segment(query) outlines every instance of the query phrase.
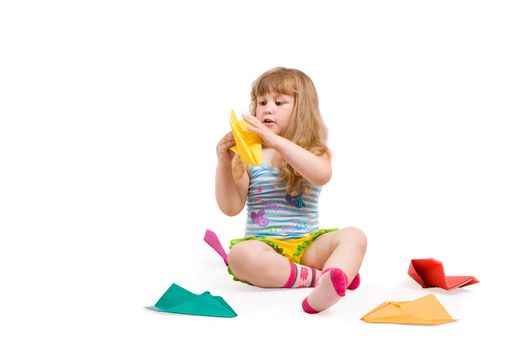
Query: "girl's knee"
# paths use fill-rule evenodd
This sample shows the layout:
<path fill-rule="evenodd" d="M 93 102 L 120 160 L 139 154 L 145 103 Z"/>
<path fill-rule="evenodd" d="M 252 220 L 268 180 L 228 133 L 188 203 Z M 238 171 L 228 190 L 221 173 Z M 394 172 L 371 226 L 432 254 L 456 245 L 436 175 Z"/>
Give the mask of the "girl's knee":
<path fill-rule="evenodd" d="M 355 227 L 347 227 L 341 231 L 347 238 L 345 239 L 351 240 L 361 248 L 361 249 L 366 250 L 367 244 L 367 240 L 366 236 L 363 231 Z"/>
<path fill-rule="evenodd" d="M 239 264 L 239 262 L 243 261 L 246 255 L 249 253 L 245 247 L 245 242 L 240 242 L 233 246 L 228 254 L 228 263 L 230 267 L 231 268 L 235 269 Z"/>
<path fill-rule="evenodd" d="M 234 270 L 244 267 L 252 265 L 258 261 L 257 257 L 262 249 L 265 248 L 260 246 L 261 242 L 248 240 L 248 241 L 241 242 L 234 245 L 231 249 L 228 255 L 228 262 L 230 267 Z"/>

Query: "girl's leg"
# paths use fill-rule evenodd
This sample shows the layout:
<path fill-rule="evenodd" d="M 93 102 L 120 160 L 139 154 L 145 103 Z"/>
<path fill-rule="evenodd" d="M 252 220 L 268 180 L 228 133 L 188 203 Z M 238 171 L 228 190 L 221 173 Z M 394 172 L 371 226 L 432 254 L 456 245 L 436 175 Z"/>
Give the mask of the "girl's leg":
<path fill-rule="evenodd" d="M 357 228 L 350 227 L 327 233 L 316 239 L 307 250 L 303 256 L 301 263 L 305 265 L 314 267 L 322 270 L 324 274 L 321 277 L 316 287 L 305 300 L 303 303 L 303 308 L 306 312 L 313 313 L 322 311 L 328 308 L 337 302 L 344 294 L 346 287 L 358 272 L 362 262 L 366 249 L 367 242 L 364 233 Z M 341 284 L 346 284 L 342 290 Z"/>
<path fill-rule="evenodd" d="M 279 254 L 271 247 L 267 244 L 263 242 L 255 240 L 247 240 L 234 245 L 228 255 L 229 266 L 236 277 L 255 286 L 269 288 L 273 287 L 277 288 L 282 287 L 287 283 L 290 275 L 290 262 L 283 256 Z"/>

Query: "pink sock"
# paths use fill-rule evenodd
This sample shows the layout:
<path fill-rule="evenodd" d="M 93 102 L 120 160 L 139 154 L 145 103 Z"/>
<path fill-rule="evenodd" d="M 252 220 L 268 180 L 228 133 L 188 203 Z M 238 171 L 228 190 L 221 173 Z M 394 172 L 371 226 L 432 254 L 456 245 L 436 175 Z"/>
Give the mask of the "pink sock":
<path fill-rule="evenodd" d="M 282 288 L 294 288 L 313 287 L 317 284 L 320 274 L 321 274 L 319 270 L 306 266 L 301 265 L 296 263 L 290 262 L 290 275 L 288 280 Z"/>
<path fill-rule="evenodd" d="M 352 290 L 354 290 L 358 288 L 360 284 L 360 275 L 358 272 L 350 284 L 347 289 Z"/>
<path fill-rule="evenodd" d="M 290 274 L 289 278 L 287 282 L 282 288 L 294 288 L 311 287 L 315 287 L 321 275 L 321 271 L 317 269 L 302 265 L 290 262 Z M 360 276 L 358 272 L 352 281 L 348 286 L 347 289 L 354 290 L 358 288 L 360 284 Z"/>
<path fill-rule="evenodd" d="M 302 304 L 303 310 L 307 313 L 314 314 L 323 311 L 327 309 L 339 301 L 345 295 L 348 284 L 348 280 L 346 274 L 341 269 L 335 268 L 329 268 L 322 272 L 321 276 L 318 283 L 312 292 L 303 300 Z"/>

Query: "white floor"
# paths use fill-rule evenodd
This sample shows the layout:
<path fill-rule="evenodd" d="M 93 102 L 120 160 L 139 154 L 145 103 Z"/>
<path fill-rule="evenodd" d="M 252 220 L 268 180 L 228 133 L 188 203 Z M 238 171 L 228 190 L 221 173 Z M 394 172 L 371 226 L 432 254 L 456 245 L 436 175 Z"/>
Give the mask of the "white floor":
<path fill-rule="evenodd" d="M 143 231 L 140 239 L 131 230 L 116 238 L 86 239 L 75 244 L 71 241 L 51 247 L 43 236 L 28 243 L 19 260 L 3 271 L 4 280 L 8 281 L 2 291 L 3 341 L 12 348 L 25 348 L 37 346 L 52 346 L 56 348 L 171 348 L 190 343 L 195 345 L 242 348 L 248 345 L 262 349 L 274 343 L 284 347 L 299 343 L 305 346 L 329 346 L 352 343 L 365 348 L 384 346 L 407 349 L 502 345 L 512 349 L 520 338 L 522 305 L 520 301 L 523 284 L 517 271 L 518 256 L 491 255 L 489 245 L 467 246 L 464 241 L 457 241 L 462 248 L 460 253 L 449 254 L 437 246 L 435 256 L 445 261 L 445 269 L 449 275 L 475 275 L 481 283 L 450 292 L 439 289 L 422 289 L 406 273 L 410 258 L 430 256 L 417 246 L 382 249 L 380 239 L 373 236 L 387 235 L 386 231 L 369 233 L 371 242 L 362 272 L 362 285 L 358 290 L 351 292 L 333 308 L 321 314 L 309 316 L 301 311 L 300 302 L 309 293 L 307 289 L 284 290 L 265 290 L 233 282 L 227 273 L 221 260 L 201 239 L 201 232 L 159 231 Z M 436 326 L 415 326 L 364 323 L 360 318 L 383 301 L 412 300 L 432 292 L 457 322 Z M 157 313 L 143 308 L 154 304 L 173 282 L 195 293 L 207 291 L 224 298 L 237 313 L 237 317 L 228 319 Z M 193 237 L 178 245 L 177 234 Z"/>
<path fill-rule="evenodd" d="M 491 295 L 490 281 L 453 292 L 445 292 L 441 290 L 423 290 L 404 274 L 404 266 L 398 266 L 398 282 L 391 278 L 383 280 L 384 276 L 367 274 L 367 268 L 363 270 L 364 278 L 362 288 L 348 294 L 337 306 L 326 312 L 315 316 L 304 314 L 300 307 L 300 302 L 307 294 L 308 290 L 265 290 L 233 283 L 214 271 L 206 273 L 212 293 L 223 296 L 238 313 L 238 318 L 220 320 L 183 316 L 159 314 L 149 312 L 141 317 L 150 330 L 159 327 L 155 332 L 161 339 L 155 345 L 159 347 L 168 343 L 176 345 L 179 337 L 192 339 L 196 342 L 211 346 L 217 344 L 215 338 L 228 345 L 233 341 L 239 344 L 252 344 L 257 348 L 264 348 L 273 341 L 284 346 L 291 346 L 297 343 L 307 346 L 333 346 L 339 343 L 347 347 L 357 346 L 367 348 L 385 347 L 415 349 L 423 346 L 430 349 L 438 349 L 447 346 L 460 346 L 514 344 L 517 338 L 518 325 L 511 309 L 512 305 L 504 300 L 496 304 L 490 301 L 499 299 L 497 295 Z M 371 324 L 360 321 L 361 317 L 383 301 L 396 300 L 411 300 L 422 296 L 433 292 L 457 322 L 438 326 L 418 326 Z M 169 340 L 170 327 L 192 331 L 192 335 L 176 333 L 178 338 Z M 194 338 L 199 329 L 203 335 Z M 210 260 L 210 266 L 219 267 Z M 262 335 L 266 341 L 259 340 Z M 502 323 L 501 318 L 508 320 Z"/>
<path fill-rule="evenodd" d="M 511 348 L 522 342 L 523 238 L 525 231 L 525 102 L 524 6 L 518 1 L 423 1 L 313 2 L 264 1 L 130 2 L 110 1 L 82 3 L 57 1 L 1 2 L 0 14 L 0 349 L 169 349 L 186 347 L 257 348 L 315 347 L 432 349 L 488 347 Z M 310 75 L 316 85 L 333 155 L 333 178 L 323 190 L 320 206 L 322 227 L 358 226 L 367 234 L 369 246 L 362 268 L 362 286 L 327 312 L 313 316 L 302 313 L 300 303 L 309 290 L 264 290 L 233 282 L 216 253 L 201 240 L 207 228 L 216 231 L 223 242 L 243 234 L 243 215 L 231 219 L 220 214 L 214 200 L 215 145 L 227 131 L 230 108 L 240 114 L 248 108 L 250 83 L 263 71 L 280 65 L 298 68 Z M 364 323 L 359 318 L 384 301 L 408 301 L 429 293 L 434 293 L 457 322 L 432 327 Z M 223 297 L 239 315 L 231 319 L 162 314 L 143 309 L 157 300 L 173 282 L 197 294 L 206 290 Z M 407 274 L 410 259 L 432 257 L 443 261 L 447 275 L 475 275 L 481 283 L 451 292 L 420 288 Z"/>

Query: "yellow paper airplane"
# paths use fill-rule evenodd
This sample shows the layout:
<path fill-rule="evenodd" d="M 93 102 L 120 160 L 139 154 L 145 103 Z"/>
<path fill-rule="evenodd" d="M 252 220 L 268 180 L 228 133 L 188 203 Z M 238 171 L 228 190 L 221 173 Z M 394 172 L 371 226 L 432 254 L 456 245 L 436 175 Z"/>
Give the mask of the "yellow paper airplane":
<path fill-rule="evenodd" d="M 233 152 L 237 153 L 243 162 L 257 166 L 260 165 L 262 158 L 262 140 L 257 134 L 247 129 L 250 124 L 243 120 L 238 120 L 233 110 L 231 110 L 230 125 L 236 144 L 230 148 Z"/>
<path fill-rule="evenodd" d="M 399 302 L 393 301 L 389 302 L 385 302 L 380 305 L 361 318 L 364 321 L 372 323 L 384 323 L 407 324 L 435 325 L 454 321 L 445 309 L 440 303 L 433 293 L 411 301 L 403 301 Z"/>

